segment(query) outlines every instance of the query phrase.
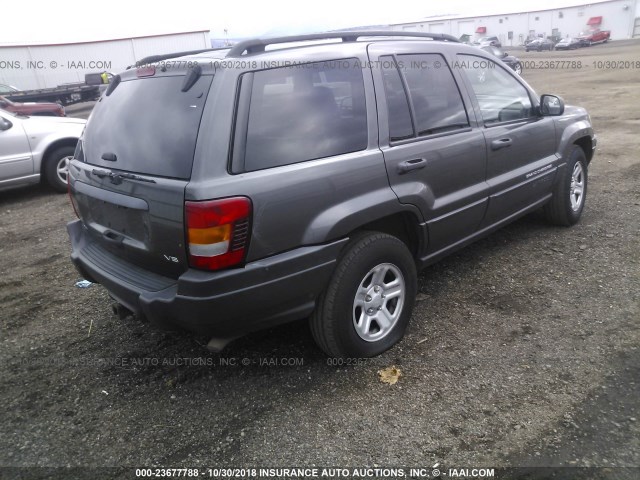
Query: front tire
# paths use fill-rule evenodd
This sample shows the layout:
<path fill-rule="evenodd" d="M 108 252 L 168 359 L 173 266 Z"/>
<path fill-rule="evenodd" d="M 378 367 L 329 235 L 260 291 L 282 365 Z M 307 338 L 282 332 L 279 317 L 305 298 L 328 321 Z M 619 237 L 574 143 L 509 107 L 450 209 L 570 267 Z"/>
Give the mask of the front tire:
<path fill-rule="evenodd" d="M 329 285 L 321 296 L 310 319 L 311 331 L 318 346 L 329 356 L 342 358 L 349 357 L 371 357 L 379 355 L 397 343 L 403 336 L 411 316 L 417 290 L 417 273 L 414 259 L 405 244 L 397 238 L 384 233 L 364 232 L 352 238 L 338 264 Z"/>
<path fill-rule="evenodd" d="M 576 224 L 579 220 L 583 211 L 586 199 L 588 178 L 587 164 L 584 152 L 579 146 L 574 146 L 569 156 L 567 163 L 556 184 L 551 201 L 544 208 L 544 212 L 547 219 L 553 224 L 563 226 L 570 226 Z"/>
<path fill-rule="evenodd" d="M 71 146 L 60 147 L 49 154 L 45 159 L 44 171 L 47 182 L 57 191 L 61 193 L 67 192 L 67 184 L 68 166 L 74 155 L 75 148 Z"/>

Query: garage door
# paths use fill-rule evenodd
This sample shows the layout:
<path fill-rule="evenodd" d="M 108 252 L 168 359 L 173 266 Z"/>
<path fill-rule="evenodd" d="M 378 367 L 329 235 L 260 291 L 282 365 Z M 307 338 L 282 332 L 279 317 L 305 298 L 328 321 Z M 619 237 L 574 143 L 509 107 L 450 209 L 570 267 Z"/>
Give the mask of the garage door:
<path fill-rule="evenodd" d="M 473 36 L 473 35 L 475 31 L 474 26 L 474 22 L 472 21 L 461 21 L 457 23 L 458 28 L 457 35 L 459 37 L 464 34 L 468 35 Z"/>

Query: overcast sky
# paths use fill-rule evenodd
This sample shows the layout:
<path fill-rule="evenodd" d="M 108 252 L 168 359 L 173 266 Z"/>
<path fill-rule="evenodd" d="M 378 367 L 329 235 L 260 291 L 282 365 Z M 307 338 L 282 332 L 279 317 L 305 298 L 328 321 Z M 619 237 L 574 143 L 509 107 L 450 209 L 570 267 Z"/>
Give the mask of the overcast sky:
<path fill-rule="evenodd" d="M 225 28 L 231 38 L 248 36 L 275 35 L 319 31 L 347 27 L 416 21 L 428 16 L 446 14 L 474 15 L 508 13 L 590 3 L 586 0 L 485 0 L 481 1 L 447 0 L 442 2 L 413 0 L 390 0 L 378 3 L 374 1 L 324 0 L 314 3 L 297 0 L 234 0 L 226 2 L 211 0 L 180 0 L 176 2 L 163 2 L 143 0 L 65 0 L 45 2 L 41 0 L 20 0 L 4 15 L 0 35 L 0 45 L 76 42 L 209 29 L 213 38 L 223 38 Z"/>

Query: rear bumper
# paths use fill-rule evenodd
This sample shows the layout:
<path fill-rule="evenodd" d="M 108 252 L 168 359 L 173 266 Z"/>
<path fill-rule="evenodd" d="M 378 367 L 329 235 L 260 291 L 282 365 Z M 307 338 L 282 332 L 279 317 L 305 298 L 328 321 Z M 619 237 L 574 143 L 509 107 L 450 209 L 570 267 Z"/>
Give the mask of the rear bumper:
<path fill-rule="evenodd" d="M 189 269 L 177 279 L 170 279 L 144 270 L 125 261 L 103 249 L 91 239 L 81 221 L 77 220 L 66 225 L 72 245 L 71 260 L 84 277 L 105 287 L 114 299 L 136 313 L 163 327 L 175 327 L 210 336 L 229 338 L 308 316 L 314 309 L 316 299 L 328 283 L 341 250 L 348 239 L 343 239 L 326 245 L 303 247 L 248 264 L 243 268 L 212 272 Z"/>

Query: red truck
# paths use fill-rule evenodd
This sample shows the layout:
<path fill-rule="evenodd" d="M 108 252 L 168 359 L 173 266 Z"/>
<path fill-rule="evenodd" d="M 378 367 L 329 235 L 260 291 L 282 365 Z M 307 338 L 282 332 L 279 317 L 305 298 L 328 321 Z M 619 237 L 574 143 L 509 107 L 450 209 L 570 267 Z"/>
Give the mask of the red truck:
<path fill-rule="evenodd" d="M 584 32 L 578 37 L 582 44 L 588 45 L 588 46 L 599 43 L 605 43 L 609 40 L 610 36 L 610 31 L 607 31 L 596 29 Z"/>
<path fill-rule="evenodd" d="M 0 97 L 0 108 L 13 113 L 31 116 L 35 115 L 42 116 L 58 116 L 62 117 L 66 116 L 65 110 L 63 106 L 57 103 L 47 102 L 28 102 L 24 103 L 20 102 L 14 102 L 1 95 Z"/>

